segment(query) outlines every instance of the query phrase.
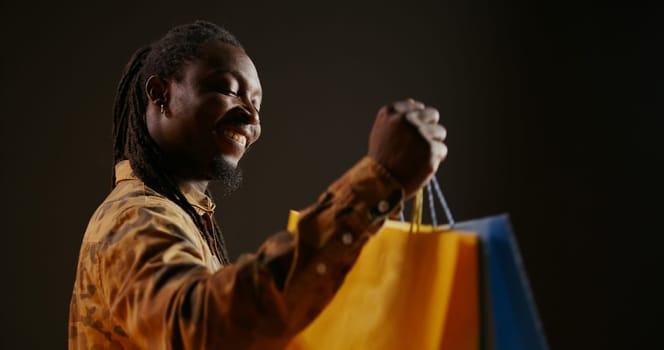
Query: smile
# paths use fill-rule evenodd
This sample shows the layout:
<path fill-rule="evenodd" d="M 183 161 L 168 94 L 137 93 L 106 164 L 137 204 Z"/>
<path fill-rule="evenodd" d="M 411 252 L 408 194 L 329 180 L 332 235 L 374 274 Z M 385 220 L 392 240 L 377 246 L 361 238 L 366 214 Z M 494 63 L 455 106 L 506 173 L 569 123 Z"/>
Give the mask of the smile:
<path fill-rule="evenodd" d="M 223 133 L 227 138 L 231 139 L 236 142 L 242 146 L 245 146 L 247 142 L 247 138 L 243 135 L 241 134 L 228 129 L 225 129 Z"/>

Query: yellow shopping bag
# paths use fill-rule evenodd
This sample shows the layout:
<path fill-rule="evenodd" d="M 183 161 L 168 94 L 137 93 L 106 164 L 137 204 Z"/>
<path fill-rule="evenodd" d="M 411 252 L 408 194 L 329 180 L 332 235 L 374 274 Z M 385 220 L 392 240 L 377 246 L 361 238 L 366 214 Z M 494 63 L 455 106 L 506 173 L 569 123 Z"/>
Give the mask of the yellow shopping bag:
<path fill-rule="evenodd" d="M 449 229 L 445 226 L 421 225 L 421 191 L 417 197 L 412 223 L 388 220 L 379 232 L 369 240 L 332 301 L 313 322 L 294 339 L 287 349 L 292 350 L 326 350 L 355 349 L 372 350 L 409 349 L 424 350 L 433 349 L 478 350 L 480 332 L 478 282 L 478 236 L 473 233 Z M 289 230 L 293 231 L 297 222 L 297 212 L 291 212 L 289 219 Z"/>

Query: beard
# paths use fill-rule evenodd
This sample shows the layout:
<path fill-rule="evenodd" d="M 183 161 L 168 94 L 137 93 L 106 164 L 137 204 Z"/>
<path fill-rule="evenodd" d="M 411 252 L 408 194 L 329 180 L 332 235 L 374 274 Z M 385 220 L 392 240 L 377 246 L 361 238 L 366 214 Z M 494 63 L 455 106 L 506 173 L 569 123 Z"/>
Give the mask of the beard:
<path fill-rule="evenodd" d="M 238 189 L 241 185 L 243 177 L 242 175 L 242 171 L 239 167 L 232 164 L 220 156 L 216 156 L 212 161 L 210 169 L 210 180 L 218 181 L 220 186 L 219 190 L 224 197 L 229 195 Z"/>

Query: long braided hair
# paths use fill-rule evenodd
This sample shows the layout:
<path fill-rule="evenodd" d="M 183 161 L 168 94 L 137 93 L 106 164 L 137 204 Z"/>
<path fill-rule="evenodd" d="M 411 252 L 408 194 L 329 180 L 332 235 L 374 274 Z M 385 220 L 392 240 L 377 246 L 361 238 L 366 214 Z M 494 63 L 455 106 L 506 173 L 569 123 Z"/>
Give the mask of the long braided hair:
<path fill-rule="evenodd" d="M 209 22 L 197 21 L 193 23 L 177 26 L 168 31 L 164 37 L 148 46 L 138 49 L 132 56 L 126 66 L 118 86 L 113 109 L 113 164 L 128 159 L 135 174 L 149 187 L 177 204 L 192 218 L 211 250 L 223 264 L 229 264 L 229 258 L 218 223 L 212 218 L 213 228 L 208 227 L 182 193 L 174 177 L 165 168 L 164 154 L 149 134 L 146 121 L 146 111 L 148 100 L 144 88 L 147 78 L 154 74 L 166 80 L 171 79 L 180 80 L 181 69 L 185 61 L 194 57 L 203 44 L 215 40 L 241 48 L 240 42 L 227 30 Z M 113 166 L 112 179 L 112 187 L 115 187 L 115 171 Z M 210 196 L 209 190 L 205 194 Z"/>

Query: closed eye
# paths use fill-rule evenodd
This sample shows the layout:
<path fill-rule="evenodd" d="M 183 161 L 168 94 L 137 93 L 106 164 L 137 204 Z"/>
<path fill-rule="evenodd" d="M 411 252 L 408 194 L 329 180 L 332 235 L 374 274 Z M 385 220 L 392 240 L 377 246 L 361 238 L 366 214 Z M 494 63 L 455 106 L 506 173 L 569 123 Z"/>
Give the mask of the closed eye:
<path fill-rule="evenodd" d="M 228 89 L 219 89 L 219 92 L 225 95 L 227 95 L 233 97 L 239 97 L 239 93 Z"/>

